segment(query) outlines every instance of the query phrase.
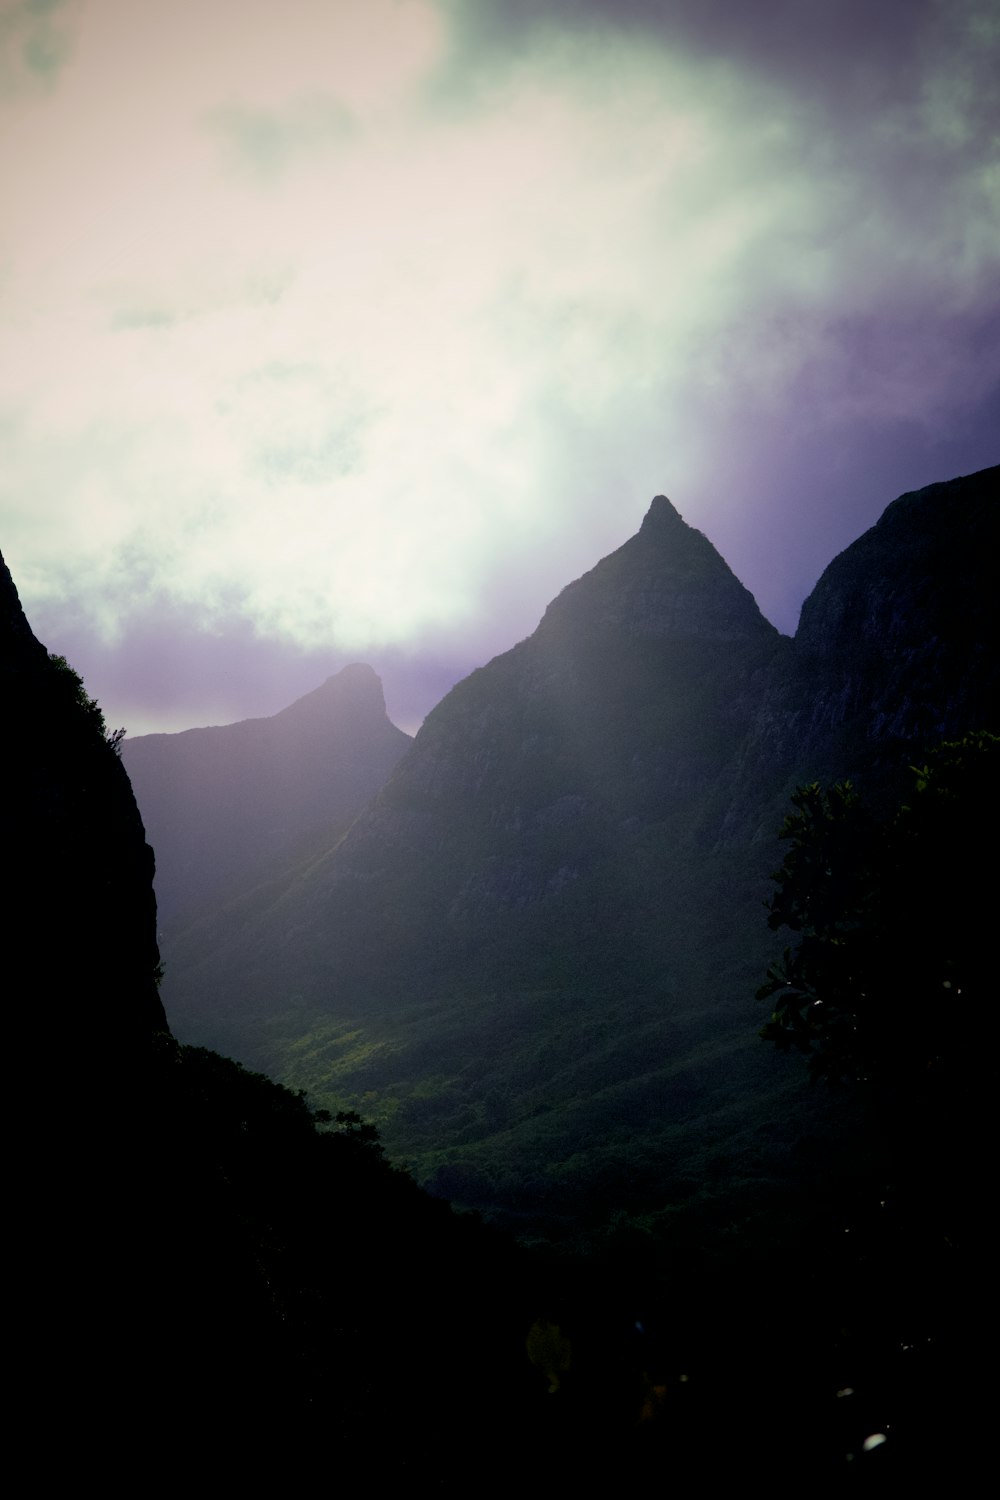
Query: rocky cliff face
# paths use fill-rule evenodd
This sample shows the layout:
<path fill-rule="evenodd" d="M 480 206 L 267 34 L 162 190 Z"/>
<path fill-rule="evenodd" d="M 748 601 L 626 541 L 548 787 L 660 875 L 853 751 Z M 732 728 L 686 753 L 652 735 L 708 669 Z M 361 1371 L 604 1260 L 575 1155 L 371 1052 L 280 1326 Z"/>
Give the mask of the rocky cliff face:
<path fill-rule="evenodd" d="M 370 667 L 358 664 L 345 668 L 319 688 L 272 717 L 172 734 L 145 735 L 125 742 L 123 756 L 157 855 L 157 899 L 164 926 L 185 912 L 200 914 L 236 889 L 274 878 L 288 865 L 329 848 L 381 786 L 412 741 L 388 720 L 380 680 Z"/>

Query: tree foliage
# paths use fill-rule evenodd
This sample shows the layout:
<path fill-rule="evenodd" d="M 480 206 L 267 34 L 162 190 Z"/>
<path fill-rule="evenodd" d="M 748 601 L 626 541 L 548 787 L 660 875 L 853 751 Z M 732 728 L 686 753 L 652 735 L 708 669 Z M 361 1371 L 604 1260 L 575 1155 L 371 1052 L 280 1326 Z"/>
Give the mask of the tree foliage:
<path fill-rule="evenodd" d="M 796 1048 L 807 1055 L 811 1074 L 833 1081 L 850 1079 L 878 1090 L 913 1092 L 955 1083 L 954 1061 L 977 1026 L 992 963 L 988 882 L 980 871 L 989 869 L 995 853 L 1000 738 L 982 732 L 941 746 L 911 771 L 913 779 L 907 798 L 886 816 L 876 816 L 849 782 L 799 787 L 780 836 L 791 846 L 775 879 L 778 889 L 769 905 L 770 928 L 788 927 L 798 939 L 771 968 L 758 997 L 772 1001 L 772 1017 L 760 1034 L 783 1049 Z"/>
<path fill-rule="evenodd" d="M 126 731 L 124 726 L 109 732 L 98 701 L 87 694 L 82 678 L 61 654 L 49 653 L 48 658 L 53 680 L 59 696 L 73 705 L 77 716 L 88 728 L 101 737 L 112 751 L 119 756 Z"/>

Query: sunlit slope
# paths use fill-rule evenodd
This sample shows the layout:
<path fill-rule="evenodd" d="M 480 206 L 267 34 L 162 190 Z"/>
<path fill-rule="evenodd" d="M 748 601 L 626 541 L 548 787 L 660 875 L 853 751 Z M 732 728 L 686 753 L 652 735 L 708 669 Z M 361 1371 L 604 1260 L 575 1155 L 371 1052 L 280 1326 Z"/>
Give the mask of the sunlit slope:
<path fill-rule="evenodd" d="M 816 776 L 857 775 L 877 790 L 932 739 L 997 722 L 996 617 L 997 470 L 904 497 L 827 571 L 807 605 L 796 642 L 778 636 L 717 553 L 661 496 L 637 536 L 558 596 L 534 635 L 468 678 L 438 706 L 384 788 L 335 847 L 188 928 L 168 955 L 167 1005 L 181 1035 L 222 1047 L 330 1099 L 356 1102 L 382 1122 L 390 1148 L 415 1160 L 421 1174 L 464 1201 L 511 1206 L 528 1190 L 569 1205 L 606 1178 L 609 1192 L 659 1191 L 707 1172 L 761 1172 L 793 1128 L 781 1123 L 788 1078 L 776 1075 L 755 1036 L 762 1017 L 753 995 L 775 945 L 761 906 L 781 853 L 775 837 L 792 786 Z"/>

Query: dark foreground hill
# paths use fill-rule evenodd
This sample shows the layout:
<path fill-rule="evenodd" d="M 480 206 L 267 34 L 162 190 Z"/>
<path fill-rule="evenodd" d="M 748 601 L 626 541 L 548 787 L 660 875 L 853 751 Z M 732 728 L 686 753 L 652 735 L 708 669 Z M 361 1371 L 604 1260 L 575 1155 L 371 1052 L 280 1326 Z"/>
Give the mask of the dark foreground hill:
<path fill-rule="evenodd" d="M 554 1304 L 544 1276 L 526 1278 L 512 1249 L 426 1194 L 386 1162 L 372 1132 L 355 1118 L 318 1123 L 301 1097 L 210 1052 L 177 1045 L 159 1000 L 152 856 L 114 737 L 74 671 L 35 640 L 0 558 L 0 687 L 16 733 L 4 737 L 2 981 L 8 1016 L 8 1119 L 14 1142 L 7 1178 L 11 1463 L 56 1487 L 94 1481 L 110 1494 L 132 1494 L 168 1484 L 248 1485 L 325 1482 L 333 1466 L 343 1481 L 387 1482 L 414 1475 L 437 1491 L 465 1489 L 482 1436 L 495 1422 L 514 1434 L 492 1458 L 493 1470 L 557 1461 L 560 1439 L 549 1423 L 535 1442 L 544 1385 L 524 1353 L 525 1331 Z M 606 1457 L 630 1451 L 628 1423 L 608 1412 Z M 637 1410 L 643 1395 L 633 1359 L 626 1406 Z"/>
<path fill-rule="evenodd" d="M 460 683 L 432 713 L 385 787 L 335 846 L 282 879 L 194 922 L 171 944 L 166 992 L 181 1035 L 221 1047 L 333 1104 L 354 1103 L 378 1120 L 388 1145 L 437 1190 L 531 1231 L 605 1234 L 612 1223 L 671 1205 L 709 1214 L 721 1188 L 743 1184 L 748 1205 L 760 1205 L 780 1164 L 810 1130 L 798 1078 L 755 1039 L 764 1016 L 753 995 L 776 948 L 761 909 L 781 853 L 775 838 L 796 783 L 852 775 L 875 800 L 891 797 L 912 758 L 940 739 L 998 724 L 997 605 L 992 575 L 998 540 L 997 469 L 899 498 L 876 526 L 831 564 L 804 607 L 796 639 L 779 637 L 708 541 L 659 496 L 637 536 L 558 596 L 533 636 Z"/>
<path fill-rule="evenodd" d="M 159 1002 L 153 858 L 116 743 L 76 673 L 34 638 L 0 558 L 0 684 L 11 722 L 24 732 L 4 737 L 3 982 L 8 1018 L 8 1119 L 15 1141 L 7 1177 L 10 1401 L 15 1407 L 10 1456 L 58 1488 L 85 1478 L 113 1494 L 130 1494 L 167 1483 L 279 1483 L 290 1469 L 308 1483 L 330 1472 L 388 1477 L 417 1472 L 436 1486 L 449 1469 L 428 1453 L 435 1426 L 449 1414 L 452 1462 L 467 1466 L 476 1431 L 491 1413 L 518 1418 L 529 1452 L 537 1377 L 522 1349 L 540 1282 L 530 1295 L 511 1250 L 389 1166 L 371 1132 L 355 1119 L 318 1125 L 302 1098 L 210 1052 L 177 1045 Z M 475 1382 L 458 1378 L 470 1342 L 480 1350 Z M 378 1452 L 391 1429 L 392 1450 Z"/>

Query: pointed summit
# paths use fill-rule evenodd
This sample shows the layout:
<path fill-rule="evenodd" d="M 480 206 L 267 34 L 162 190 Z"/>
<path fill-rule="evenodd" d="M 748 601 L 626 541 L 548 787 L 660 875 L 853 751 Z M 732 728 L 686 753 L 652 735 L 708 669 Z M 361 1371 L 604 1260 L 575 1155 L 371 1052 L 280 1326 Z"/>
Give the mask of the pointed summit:
<path fill-rule="evenodd" d="M 654 497 L 640 527 L 640 534 L 657 529 L 684 527 L 683 518 L 666 495 L 660 494 Z"/>
<path fill-rule="evenodd" d="M 168 734 L 141 736 L 126 742 L 123 753 L 156 854 L 158 903 L 165 921 L 281 867 L 282 862 L 331 845 L 388 777 L 412 741 L 387 718 L 381 680 L 369 665 L 351 664 L 274 716 Z"/>
<path fill-rule="evenodd" d="M 583 577 L 563 590 L 547 611 L 540 630 L 571 622 L 574 629 L 608 630 L 635 637 L 728 643 L 756 641 L 778 633 L 761 613 L 751 593 L 740 583 L 706 536 L 687 524 L 666 496 L 655 496 L 637 534 Z"/>
<path fill-rule="evenodd" d="M 683 843 L 694 859 L 723 837 L 741 769 L 738 753 L 758 713 L 760 685 L 780 638 L 714 548 L 660 495 L 637 534 L 558 596 L 534 633 L 457 684 L 428 716 L 413 743 L 379 793 L 340 839 L 266 915 L 247 906 L 253 951 L 280 954 L 280 973 L 242 963 L 235 986 L 229 946 L 211 974 L 212 1028 L 225 1008 L 267 1007 L 277 989 L 336 1007 L 341 996 L 390 995 L 409 1005 L 454 980 L 460 993 L 486 993 L 500 987 L 546 992 L 565 980 L 569 987 L 642 982 L 652 927 L 644 893 L 663 884 L 655 830 L 670 829 L 671 859 Z M 192 967 L 190 996 L 206 985 L 206 972 Z M 216 1045 L 229 1046 L 224 1032 L 202 1030 Z M 181 1002 L 174 963 L 173 1006 Z"/>
<path fill-rule="evenodd" d="M 313 728 L 318 732 L 357 735 L 363 725 L 368 728 L 388 722 L 381 679 L 370 665 L 355 663 L 344 667 L 340 672 L 327 678 L 323 684 L 295 701 L 272 717 L 286 727 Z"/>

